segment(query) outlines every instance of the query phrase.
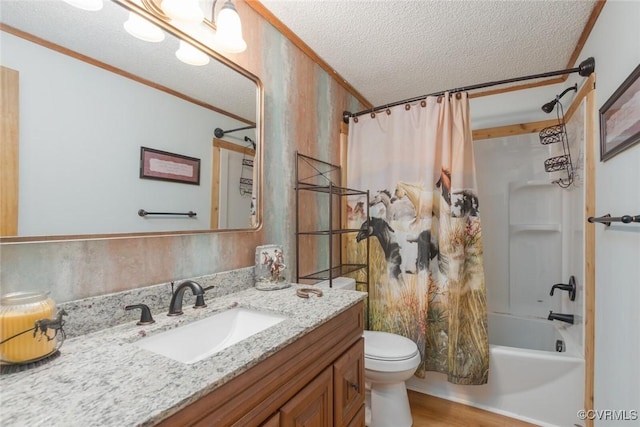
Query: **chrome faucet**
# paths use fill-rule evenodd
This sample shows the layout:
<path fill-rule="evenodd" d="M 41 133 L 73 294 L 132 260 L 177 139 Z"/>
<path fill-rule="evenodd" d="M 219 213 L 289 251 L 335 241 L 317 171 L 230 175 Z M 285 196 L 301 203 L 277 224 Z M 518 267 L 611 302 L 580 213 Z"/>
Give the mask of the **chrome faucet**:
<path fill-rule="evenodd" d="M 567 323 L 574 324 L 574 315 L 572 314 L 554 313 L 550 311 L 548 316 L 548 320 L 559 320 Z"/>
<path fill-rule="evenodd" d="M 187 280 L 179 284 L 172 296 L 170 304 L 168 316 L 177 316 L 183 314 L 182 307 L 184 291 L 188 288 L 190 288 L 192 292 L 196 297 L 196 302 L 193 308 L 205 308 L 207 306 L 204 300 L 204 289 L 196 282 L 189 280 Z"/>

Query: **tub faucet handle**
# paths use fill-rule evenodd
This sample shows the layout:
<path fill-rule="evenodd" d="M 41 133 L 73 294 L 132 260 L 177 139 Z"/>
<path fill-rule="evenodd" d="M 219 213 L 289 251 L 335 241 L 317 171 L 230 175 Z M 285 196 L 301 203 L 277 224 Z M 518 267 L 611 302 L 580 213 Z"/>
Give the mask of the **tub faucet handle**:
<path fill-rule="evenodd" d="M 551 287 L 550 296 L 554 296 L 554 290 L 557 289 L 564 290 L 569 292 L 569 297 L 571 301 L 575 301 L 576 295 L 576 288 L 575 277 L 571 276 L 568 284 L 556 284 Z"/>

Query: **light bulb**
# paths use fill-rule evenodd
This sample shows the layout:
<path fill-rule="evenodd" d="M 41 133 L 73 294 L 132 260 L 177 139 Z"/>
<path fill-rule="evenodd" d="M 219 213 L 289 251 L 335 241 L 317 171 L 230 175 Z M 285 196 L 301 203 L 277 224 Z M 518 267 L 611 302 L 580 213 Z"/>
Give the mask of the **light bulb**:
<path fill-rule="evenodd" d="M 97 11 L 103 9 L 103 0 L 62 0 L 67 3 L 77 8 L 89 11 Z"/>
<path fill-rule="evenodd" d="M 130 12 L 128 20 L 124 23 L 124 27 L 127 32 L 133 36 L 144 41 L 153 42 L 159 42 L 164 40 L 165 36 L 164 32 L 154 24 L 134 12 Z"/>
<path fill-rule="evenodd" d="M 230 0 L 227 0 L 220 12 L 218 14 L 216 21 L 216 43 L 224 50 L 231 53 L 238 53 L 244 51 L 247 46 L 242 35 L 242 27 L 240 18 L 233 4 Z"/>
<path fill-rule="evenodd" d="M 186 42 L 181 40 L 179 46 L 179 48 L 176 52 L 176 57 L 181 61 L 187 64 L 191 65 L 200 66 L 205 65 L 209 63 L 209 56 L 203 52 Z"/>
<path fill-rule="evenodd" d="M 173 20 L 188 24 L 199 24 L 204 18 L 204 14 L 198 4 L 198 0 L 163 0 L 161 6 L 162 10 Z"/>

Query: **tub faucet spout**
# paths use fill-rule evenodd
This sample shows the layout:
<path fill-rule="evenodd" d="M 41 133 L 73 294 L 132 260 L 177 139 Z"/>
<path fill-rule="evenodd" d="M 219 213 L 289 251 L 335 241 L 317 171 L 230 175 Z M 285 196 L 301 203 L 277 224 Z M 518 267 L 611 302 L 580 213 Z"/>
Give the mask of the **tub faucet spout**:
<path fill-rule="evenodd" d="M 186 289 L 189 288 L 196 297 L 196 302 L 193 308 L 204 308 L 207 306 L 204 300 L 204 289 L 196 282 L 187 279 L 178 286 L 172 296 L 168 316 L 177 316 L 183 314 L 182 308 L 183 296 Z"/>
<path fill-rule="evenodd" d="M 552 311 L 550 311 L 548 316 L 548 320 L 559 320 L 567 323 L 574 324 L 574 315 L 572 314 L 555 313 Z"/>

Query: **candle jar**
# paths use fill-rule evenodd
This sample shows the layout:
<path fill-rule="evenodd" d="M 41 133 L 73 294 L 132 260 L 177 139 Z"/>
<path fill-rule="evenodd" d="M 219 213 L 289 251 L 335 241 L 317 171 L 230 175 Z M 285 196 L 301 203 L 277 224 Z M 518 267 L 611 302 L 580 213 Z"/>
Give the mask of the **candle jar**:
<path fill-rule="evenodd" d="M 0 299 L 0 364 L 10 364 L 27 363 L 41 359 L 55 352 L 57 343 L 56 330 L 45 327 L 38 327 L 38 321 L 54 318 L 56 303 L 44 292 L 17 292 L 4 295 Z"/>

